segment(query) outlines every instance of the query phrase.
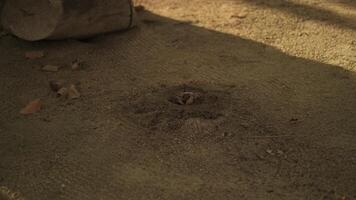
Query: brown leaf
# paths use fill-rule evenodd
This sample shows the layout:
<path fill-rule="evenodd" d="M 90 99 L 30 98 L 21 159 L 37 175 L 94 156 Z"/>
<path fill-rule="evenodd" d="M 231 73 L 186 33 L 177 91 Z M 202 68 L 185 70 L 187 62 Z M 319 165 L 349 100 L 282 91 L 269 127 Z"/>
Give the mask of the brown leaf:
<path fill-rule="evenodd" d="M 37 99 L 33 101 L 31 101 L 31 102 L 27 104 L 27 106 L 23 108 L 20 112 L 20 114 L 25 115 L 33 114 L 37 112 L 41 109 L 42 105 L 41 101 L 39 100 L 41 99 Z"/>
<path fill-rule="evenodd" d="M 42 51 L 30 51 L 25 53 L 25 57 L 28 59 L 36 59 L 43 58 L 44 56 L 44 52 Z"/>
<path fill-rule="evenodd" d="M 81 97 L 79 96 L 81 96 L 79 92 L 75 86 L 75 85 L 72 84 L 72 86 L 71 84 L 68 90 L 68 98 L 71 99 L 76 99 Z"/>

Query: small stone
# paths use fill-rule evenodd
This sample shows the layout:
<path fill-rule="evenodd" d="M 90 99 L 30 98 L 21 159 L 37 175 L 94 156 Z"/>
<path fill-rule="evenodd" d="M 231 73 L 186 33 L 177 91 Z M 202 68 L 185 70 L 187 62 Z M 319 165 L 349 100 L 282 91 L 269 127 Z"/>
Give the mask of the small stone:
<path fill-rule="evenodd" d="M 68 98 L 71 99 L 76 99 L 80 98 L 81 95 L 80 94 L 75 85 L 72 84 L 72 86 L 71 84 L 68 90 Z"/>
<path fill-rule="evenodd" d="M 60 97 L 67 97 L 68 95 L 68 88 L 64 87 L 60 88 L 57 92 L 57 96 Z"/>
<path fill-rule="evenodd" d="M 32 101 L 26 105 L 26 107 L 21 110 L 20 113 L 20 114 L 24 115 L 28 115 L 33 114 L 37 112 L 41 109 L 42 105 L 41 101 L 39 100 L 41 99 L 37 99 L 33 101 Z"/>
<path fill-rule="evenodd" d="M 274 155 L 273 150 L 269 149 L 267 149 L 266 152 L 271 155 Z"/>
<path fill-rule="evenodd" d="M 57 72 L 58 71 L 60 67 L 59 66 L 51 65 L 47 65 L 43 67 L 42 70 L 42 71 L 49 72 Z"/>
<path fill-rule="evenodd" d="M 61 81 L 53 80 L 49 82 L 50 87 L 52 91 L 57 92 L 62 88 L 63 88 L 63 81 Z"/>
<path fill-rule="evenodd" d="M 231 16 L 234 18 L 242 18 L 240 19 L 245 18 L 246 18 L 248 14 L 249 13 L 245 10 L 241 11 L 238 13 Z"/>
<path fill-rule="evenodd" d="M 45 54 L 44 53 L 43 51 L 30 51 L 25 53 L 25 57 L 28 59 L 36 59 L 43 58 Z"/>

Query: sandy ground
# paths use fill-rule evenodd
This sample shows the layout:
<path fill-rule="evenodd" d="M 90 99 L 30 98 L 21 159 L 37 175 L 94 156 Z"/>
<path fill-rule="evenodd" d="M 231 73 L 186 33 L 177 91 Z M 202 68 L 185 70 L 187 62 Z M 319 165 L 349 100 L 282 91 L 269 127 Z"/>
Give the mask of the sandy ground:
<path fill-rule="evenodd" d="M 128 199 L 215 199 L 334 200 L 356 199 L 356 30 L 356 5 L 354 1 L 308 0 L 218 0 L 142 0 L 135 2 L 147 8 L 138 13 L 141 22 L 138 28 L 126 32 L 104 35 L 88 40 L 45 41 L 33 43 L 25 42 L 9 35 L 0 37 L 0 200 L 19 199 L 97 199 L 101 200 Z M 69 84 L 75 84 L 82 95 L 78 100 L 59 99 L 49 86 L 50 80 L 62 80 Z M 41 99 L 43 106 L 39 112 L 29 116 L 23 116 L 18 113 L 28 102 L 37 98 Z M 45 51 L 45 57 L 32 60 L 25 59 L 25 53 L 33 50 Z M 58 72 L 42 72 L 41 67 L 48 64 L 62 66 Z M 192 94 L 193 102 L 181 102 L 181 93 Z M 78 69 L 72 70 L 70 65 L 75 59 L 83 63 Z"/>

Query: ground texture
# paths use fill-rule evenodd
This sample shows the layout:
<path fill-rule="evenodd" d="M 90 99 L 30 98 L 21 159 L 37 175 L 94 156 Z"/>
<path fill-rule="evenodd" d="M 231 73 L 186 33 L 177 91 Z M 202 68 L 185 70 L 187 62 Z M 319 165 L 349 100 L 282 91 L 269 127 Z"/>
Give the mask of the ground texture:
<path fill-rule="evenodd" d="M 235 199 L 286 200 L 313 199 L 335 200 L 356 199 L 356 5 L 354 1 L 310 0 L 143 0 L 135 2 L 145 7 L 138 9 L 139 27 L 129 31 L 105 35 L 86 40 L 49 41 L 29 43 L 1 33 L 0 47 L 0 200 L 19 199 L 83 200 L 150 199 Z M 81 95 L 79 99 L 70 100 L 58 97 L 49 87 L 50 80 L 57 80 L 76 85 Z M 19 112 L 29 102 L 40 97 L 42 104 L 41 110 L 33 115 L 23 116 Z M 25 53 L 34 50 L 44 51 L 45 57 L 37 59 L 25 59 Z M 61 66 L 58 72 L 45 72 L 40 69 L 47 64 Z M 74 71 L 71 66 L 73 61 L 81 63 Z"/>

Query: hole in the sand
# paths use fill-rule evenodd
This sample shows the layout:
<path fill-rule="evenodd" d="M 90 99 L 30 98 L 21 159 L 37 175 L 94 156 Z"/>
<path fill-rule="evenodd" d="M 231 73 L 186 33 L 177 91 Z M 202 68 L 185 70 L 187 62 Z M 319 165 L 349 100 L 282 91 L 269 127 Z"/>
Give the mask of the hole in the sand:
<path fill-rule="evenodd" d="M 169 97 L 168 101 L 174 104 L 183 106 L 184 105 L 195 105 L 203 103 L 204 99 L 204 97 L 201 93 L 189 91 L 183 91 L 185 92 L 180 92 L 174 95 Z"/>
<path fill-rule="evenodd" d="M 224 117 L 226 112 L 225 108 L 230 104 L 230 95 L 227 91 L 207 89 L 194 86 L 181 85 L 177 86 L 160 88 L 154 88 L 139 95 L 135 94 L 136 96 L 125 109 L 125 113 L 136 123 L 146 128 L 153 130 L 178 130 L 189 121 L 194 119 L 198 120 L 209 121 L 213 124 L 216 123 L 220 123 L 219 119 Z"/>

